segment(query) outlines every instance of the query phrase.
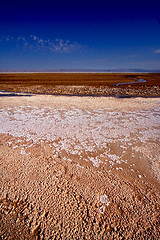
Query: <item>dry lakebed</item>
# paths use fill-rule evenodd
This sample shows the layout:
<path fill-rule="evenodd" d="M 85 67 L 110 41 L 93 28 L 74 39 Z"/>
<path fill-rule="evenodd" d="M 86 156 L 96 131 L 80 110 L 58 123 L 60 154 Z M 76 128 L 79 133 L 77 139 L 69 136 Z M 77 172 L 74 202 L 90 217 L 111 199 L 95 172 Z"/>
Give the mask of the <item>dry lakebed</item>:
<path fill-rule="evenodd" d="M 88 97 L 39 95 L 7 96 L 0 98 L 0 171 L 1 181 L 0 204 L 1 208 L 0 221 L 1 239 L 156 239 L 160 239 L 160 193 L 159 189 L 160 179 L 160 98 L 140 98 Z"/>

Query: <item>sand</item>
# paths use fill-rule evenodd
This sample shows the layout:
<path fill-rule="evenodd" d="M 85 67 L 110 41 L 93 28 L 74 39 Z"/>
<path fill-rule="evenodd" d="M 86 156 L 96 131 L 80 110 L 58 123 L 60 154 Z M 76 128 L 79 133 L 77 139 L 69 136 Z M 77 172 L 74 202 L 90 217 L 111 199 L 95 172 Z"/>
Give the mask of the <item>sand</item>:
<path fill-rule="evenodd" d="M 160 98 L 149 98 L 121 99 L 110 97 L 76 97 L 36 95 L 25 97 L 1 97 L 0 106 L 0 138 L 1 142 L 0 149 L 0 158 L 1 190 L 0 194 L 1 214 L 1 239 L 160 239 L 159 227 L 160 195 L 159 189 L 160 179 L 159 169 L 160 165 L 160 145 L 159 141 L 160 133 L 160 121 L 159 110 Z"/>

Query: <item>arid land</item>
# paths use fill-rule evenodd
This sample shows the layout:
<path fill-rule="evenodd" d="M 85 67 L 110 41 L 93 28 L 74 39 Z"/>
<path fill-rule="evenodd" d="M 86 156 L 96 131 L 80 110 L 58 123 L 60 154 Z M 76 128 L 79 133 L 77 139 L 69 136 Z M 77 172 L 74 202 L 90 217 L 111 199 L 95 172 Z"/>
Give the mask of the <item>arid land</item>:
<path fill-rule="evenodd" d="M 160 73 L 122 73 L 59 73 L 0 73 L 0 89 L 3 90 L 17 92 L 40 93 L 46 94 L 65 95 L 76 95 L 107 96 L 119 96 L 123 95 L 128 96 L 158 97 L 160 97 Z M 136 81 L 139 79 L 144 79 L 147 81 L 145 83 L 129 84 L 124 85 L 116 86 L 116 83 L 126 83 Z"/>
<path fill-rule="evenodd" d="M 116 83 L 132 81 L 129 74 L 34 74 L 0 74 L 0 82 L 1 90 L 16 92 L 23 92 L 22 96 L 0 96 L 0 174 L 1 178 L 0 187 L 0 239 L 91 239 L 153 239 L 160 239 L 160 151 L 160 91 L 159 74 L 134 74 L 133 78 L 147 80 L 147 82 L 134 84 L 115 86 Z M 136 96 L 136 98 L 121 98 L 121 96 Z M 91 95 L 83 98 L 78 96 Z M 25 91 L 32 94 L 24 94 Z"/>

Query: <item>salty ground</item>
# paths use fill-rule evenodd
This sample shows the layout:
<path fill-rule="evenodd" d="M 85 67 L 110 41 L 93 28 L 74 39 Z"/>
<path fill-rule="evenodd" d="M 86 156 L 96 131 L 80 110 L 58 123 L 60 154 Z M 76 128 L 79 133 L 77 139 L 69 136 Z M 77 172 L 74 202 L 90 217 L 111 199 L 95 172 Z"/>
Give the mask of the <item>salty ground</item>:
<path fill-rule="evenodd" d="M 122 99 L 111 97 L 74 97 L 60 96 L 34 95 L 28 96 L 1 97 L 0 106 L 0 158 L 1 190 L 0 194 L 1 216 L 1 239 L 159 239 L 160 195 L 159 187 L 160 181 L 160 113 L 160 98 L 136 98 Z"/>

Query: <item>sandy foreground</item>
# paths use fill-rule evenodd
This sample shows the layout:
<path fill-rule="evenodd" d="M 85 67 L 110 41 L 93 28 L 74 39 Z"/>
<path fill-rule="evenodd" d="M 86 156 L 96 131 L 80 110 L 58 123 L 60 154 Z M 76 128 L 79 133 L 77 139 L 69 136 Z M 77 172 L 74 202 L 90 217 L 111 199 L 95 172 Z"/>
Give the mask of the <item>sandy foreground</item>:
<path fill-rule="evenodd" d="M 1 188 L 0 196 L 1 214 L 0 219 L 1 239 L 160 239 L 159 222 L 160 218 L 160 194 L 159 190 L 160 176 L 160 108 L 160 98 L 151 98 L 119 99 L 111 97 L 75 97 L 37 95 L 25 97 L 0 97 L 0 162 Z"/>

